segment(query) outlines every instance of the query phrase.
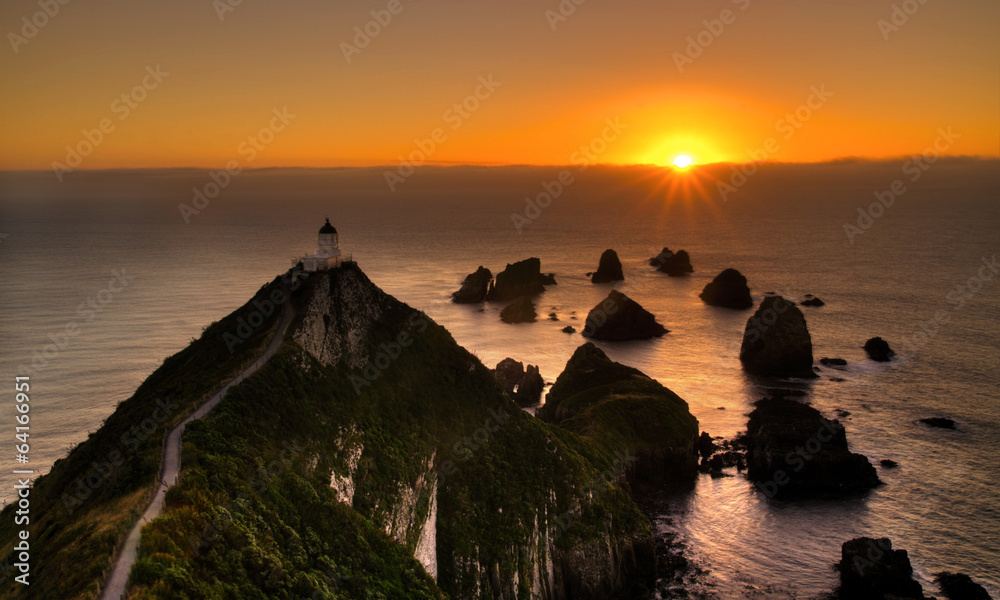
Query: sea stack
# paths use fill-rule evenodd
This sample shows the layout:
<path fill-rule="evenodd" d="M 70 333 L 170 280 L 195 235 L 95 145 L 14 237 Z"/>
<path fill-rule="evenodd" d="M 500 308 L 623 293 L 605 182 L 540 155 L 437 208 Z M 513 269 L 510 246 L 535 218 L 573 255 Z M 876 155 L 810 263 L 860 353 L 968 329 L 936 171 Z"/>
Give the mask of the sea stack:
<path fill-rule="evenodd" d="M 582 334 L 587 337 L 600 340 L 619 341 L 646 339 L 663 335 L 669 331 L 656 321 L 655 317 L 636 302 L 617 290 L 612 290 L 606 299 L 593 308 L 587 316 L 585 327 Z"/>
<path fill-rule="evenodd" d="M 811 339 L 803 313 L 791 302 L 780 296 L 772 296 L 764 299 L 756 312 L 747 322 L 740 353 L 740 359 L 746 371 L 756 375 L 775 377 L 815 378 Z"/>
<path fill-rule="evenodd" d="M 649 263 L 660 271 L 674 277 L 684 276 L 693 272 L 693 268 L 691 264 L 689 255 L 685 250 L 681 250 L 675 253 L 668 249 L 670 248 L 664 247 L 659 255 L 650 259 Z"/>
<path fill-rule="evenodd" d="M 708 305 L 738 309 L 745 309 L 753 306 L 753 302 L 746 279 L 738 270 L 729 268 L 723 271 L 706 285 L 699 297 Z"/>
<path fill-rule="evenodd" d="M 506 266 L 505 270 L 497 275 L 495 281 L 488 291 L 486 299 L 490 301 L 510 301 L 522 296 L 534 296 L 544 292 L 544 286 L 555 283 L 553 275 L 543 275 L 540 270 L 540 258 L 530 258 Z"/>
<path fill-rule="evenodd" d="M 844 427 L 839 421 L 824 418 L 818 410 L 793 398 L 776 397 L 759 400 L 748 420 L 746 438 L 748 475 L 760 490 L 770 497 L 779 497 L 836 494 L 867 490 L 880 484 L 876 470 L 866 456 L 850 452 Z"/>
<path fill-rule="evenodd" d="M 540 401 L 544 385 L 544 381 L 537 366 L 528 364 L 526 368 L 522 363 L 511 358 L 507 358 L 497 364 L 494 372 L 504 389 L 522 406 L 530 406 L 536 404 Z"/>
<path fill-rule="evenodd" d="M 924 600 L 922 586 L 913 579 L 913 571 L 906 550 L 893 550 L 891 541 L 887 538 L 876 539 L 864 537 L 845 542 L 842 547 L 842 557 L 838 567 L 842 583 L 837 596 L 843 600 Z"/>
<path fill-rule="evenodd" d="M 493 277 L 490 270 L 480 265 L 477 271 L 467 276 L 464 280 L 460 289 L 452 294 L 452 301 L 455 303 L 478 303 L 485 300 L 491 282 Z"/>
<path fill-rule="evenodd" d="M 617 254 L 613 249 L 608 249 L 602 254 L 597 271 L 593 274 L 591 279 L 592 283 L 606 283 L 620 281 L 624 281 L 624 276 L 621 263 Z"/>

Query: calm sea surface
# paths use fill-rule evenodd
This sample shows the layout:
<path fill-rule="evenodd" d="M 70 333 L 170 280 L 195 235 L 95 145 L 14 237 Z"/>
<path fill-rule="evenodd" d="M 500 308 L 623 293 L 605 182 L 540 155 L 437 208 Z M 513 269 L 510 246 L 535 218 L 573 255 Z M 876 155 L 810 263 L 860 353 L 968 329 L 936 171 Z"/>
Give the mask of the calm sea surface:
<path fill-rule="evenodd" d="M 656 525 L 682 538 L 693 561 L 707 571 L 698 589 L 708 597 L 810 598 L 834 588 L 841 543 L 859 535 L 887 536 L 907 551 L 925 588 L 938 570 L 965 571 L 1000 596 L 1000 280 L 987 267 L 1000 249 L 1000 164 L 960 162 L 936 165 L 849 242 L 845 227 L 902 173 L 901 163 L 770 166 L 722 201 L 711 176 L 729 176 L 725 166 L 673 179 L 661 170 L 596 168 L 575 175 L 577 181 L 517 232 L 511 214 L 525 215 L 525 198 L 543 192 L 542 182 L 556 178 L 559 168 L 424 169 L 389 193 L 379 170 L 298 170 L 245 172 L 187 224 L 177 206 L 210 181 L 202 171 L 76 173 L 59 185 L 50 173 L 0 174 L 0 375 L 9 382 L 34 366 L 31 465 L 42 472 L 88 435 L 161 363 L 291 265 L 291 257 L 313 251 L 318 229 L 327 215 L 340 231 L 341 245 L 377 285 L 437 320 L 490 367 L 507 356 L 538 365 L 550 384 L 583 338 L 560 332 L 567 323 L 577 326 L 610 289 L 587 279 L 604 249 L 615 248 L 623 262 L 627 281 L 617 287 L 658 316 L 671 332 L 659 340 L 601 345 L 614 360 L 635 366 L 684 397 L 704 430 L 716 436 L 735 436 L 762 391 L 742 374 L 737 356 L 743 328 L 751 313 L 706 307 L 697 295 L 718 271 L 733 266 L 747 276 L 756 300 L 773 290 L 796 300 L 811 292 L 828 303 L 822 308 L 804 308 L 817 357 L 843 357 L 851 363 L 845 371 L 825 370 L 816 382 L 787 384 L 807 391 L 807 400 L 829 417 L 842 408 L 852 449 L 873 460 L 894 459 L 901 467 L 879 472 L 886 485 L 860 499 L 781 503 L 765 499 L 742 476 L 699 480 L 694 492 L 674 499 L 670 513 Z M 539 298 L 539 313 L 559 318 L 511 327 L 498 321 L 499 305 L 458 306 L 448 300 L 465 275 L 480 265 L 493 269 L 535 255 L 559 282 Z M 689 251 L 696 273 L 678 280 L 655 272 L 645 262 L 664 246 Z M 877 334 L 900 350 L 912 339 L 908 355 L 887 365 L 867 361 L 860 345 Z M 13 392 L 0 406 L 11 441 L 0 460 L 13 469 Z M 958 431 L 933 430 L 915 422 L 931 415 L 956 419 Z M 13 476 L 0 473 L 0 498 L 11 499 Z M 109 287 L 114 270 L 133 278 Z"/>

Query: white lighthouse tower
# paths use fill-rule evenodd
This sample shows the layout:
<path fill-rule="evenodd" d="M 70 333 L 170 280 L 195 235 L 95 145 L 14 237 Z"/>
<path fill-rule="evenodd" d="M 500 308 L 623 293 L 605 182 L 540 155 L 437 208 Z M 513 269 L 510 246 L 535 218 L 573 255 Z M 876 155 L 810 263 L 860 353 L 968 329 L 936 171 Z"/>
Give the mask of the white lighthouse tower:
<path fill-rule="evenodd" d="M 292 260 L 294 264 L 302 263 L 304 271 L 309 272 L 321 271 L 338 267 L 342 261 L 337 230 L 327 218 L 318 235 L 318 243 L 316 253 Z"/>
<path fill-rule="evenodd" d="M 317 254 L 324 254 L 337 257 L 340 256 L 338 233 L 327 218 L 325 223 L 319 231 L 318 240 L 318 245 Z"/>

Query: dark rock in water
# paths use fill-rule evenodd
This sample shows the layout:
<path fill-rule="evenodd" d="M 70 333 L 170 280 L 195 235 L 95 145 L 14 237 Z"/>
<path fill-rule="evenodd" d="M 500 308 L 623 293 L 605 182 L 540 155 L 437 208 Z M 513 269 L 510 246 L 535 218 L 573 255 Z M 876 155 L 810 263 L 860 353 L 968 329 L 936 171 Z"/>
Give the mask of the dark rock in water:
<path fill-rule="evenodd" d="M 744 452 L 731 451 L 717 452 L 708 459 L 706 461 L 710 471 L 719 471 L 724 468 L 735 467 L 741 471 L 746 468 Z"/>
<path fill-rule="evenodd" d="M 512 358 L 505 358 L 495 367 L 494 372 L 506 391 L 512 393 L 524 374 L 524 364 Z"/>
<path fill-rule="evenodd" d="M 540 403 L 542 393 L 544 388 L 544 381 L 540 373 L 539 367 L 534 365 L 528 364 L 525 370 L 525 375 L 519 383 L 515 395 L 515 400 L 523 406 L 528 406 Z"/>
<path fill-rule="evenodd" d="M 507 358 L 498 363 L 494 373 L 504 388 L 521 406 L 528 406 L 536 404 L 540 401 L 544 383 L 537 366 L 528 364 L 526 370 L 522 363 L 511 358 Z"/>
<path fill-rule="evenodd" d="M 873 360 L 881 362 L 888 362 L 896 354 L 885 340 L 880 337 L 875 337 L 868 340 L 864 345 L 864 349 L 868 356 Z"/>
<path fill-rule="evenodd" d="M 669 331 L 656 321 L 655 317 L 633 300 L 616 290 L 612 290 L 606 299 L 593 308 L 588 315 L 582 334 L 587 337 L 600 340 L 618 341 L 646 339 L 663 335 Z"/>
<path fill-rule="evenodd" d="M 884 468 L 889 469 L 893 469 L 899 466 L 897 462 L 893 460 L 889 459 L 882 459 L 879 464 Z"/>
<path fill-rule="evenodd" d="M 713 441 L 711 436 L 706 432 L 702 432 L 698 441 L 699 451 L 703 459 L 707 459 L 714 453 L 717 448 Z"/>
<path fill-rule="evenodd" d="M 790 302 L 780 296 L 766 297 L 753 316 L 747 322 L 740 353 L 740 359 L 746 371 L 760 376 L 814 378 L 811 338 L 802 312 Z"/>
<path fill-rule="evenodd" d="M 820 363 L 825 366 L 847 366 L 847 360 L 840 358 L 829 358 L 825 357 L 820 359 Z"/>
<path fill-rule="evenodd" d="M 561 330 L 565 333 L 572 334 L 572 333 L 576 333 L 577 330 L 572 326 L 566 326 Z"/>
<path fill-rule="evenodd" d="M 598 270 L 594 272 L 591 279 L 592 283 L 605 283 L 625 280 L 621 263 L 618 256 L 614 250 L 608 249 L 601 255 Z"/>
<path fill-rule="evenodd" d="M 841 409 L 836 409 L 835 411 L 838 417 L 841 418 L 845 418 L 850 416 L 851 412 Z"/>
<path fill-rule="evenodd" d="M 888 600 L 892 598 L 905 599 L 924 600 L 922 586 L 913 579 L 913 571 L 906 550 L 893 550 L 891 541 L 886 538 L 857 538 L 843 544 L 841 561 L 838 566 L 841 582 L 838 594 L 842 600 Z"/>
<path fill-rule="evenodd" d="M 482 302 L 486 298 L 492 278 L 492 272 L 481 265 L 475 273 L 469 274 L 465 279 L 460 289 L 452 294 L 452 301 L 455 303 L 475 303 Z"/>
<path fill-rule="evenodd" d="M 651 266 L 658 268 L 663 264 L 663 262 L 675 254 L 666 247 L 664 247 L 662 251 L 656 256 L 651 258 L 648 262 Z"/>
<path fill-rule="evenodd" d="M 500 314 L 501 320 L 507 323 L 516 323 L 535 322 L 537 317 L 535 306 L 530 297 L 526 296 L 522 296 L 503 309 Z"/>
<path fill-rule="evenodd" d="M 559 321 L 558 315 L 555 313 L 551 313 L 548 315 L 548 319 L 552 321 Z"/>
<path fill-rule="evenodd" d="M 746 278 L 738 271 L 734 269 L 726 269 L 713 279 L 701 292 L 700 297 L 706 304 L 737 309 L 749 308 L 753 306 L 753 301 L 748 287 Z"/>
<path fill-rule="evenodd" d="M 934 581 L 940 586 L 945 596 L 951 600 L 991 600 L 991 597 L 985 589 L 980 585 L 974 582 L 968 575 L 957 573 L 942 572 L 938 573 Z"/>
<path fill-rule="evenodd" d="M 864 455 L 850 453 L 844 427 L 838 422 L 826 419 L 814 408 L 790 398 L 776 397 L 757 401 L 748 421 L 746 441 L 749 476 L 768 497 L 816 494 L 844 493 L 870 489 L 880 483 L 874 468 Z"/>
<path fill-rule="evenodd" d="M 546 397 L 546 402 L 536 412 L 537 417 L 634 458 L 628 462 L 626 478 L 629 482 L 657 484 L 676 476 L 693 477 L 697 471 L 699 430 L 697 420 L 689 412 L 687 402 L 637 369 L 611 361 L 601 349 L 588 342 L 576 350 Z"/>
<path fill-rule="evenodd" d="M 817 297 L 813 297 L 809 296 L 804 300 L 799 303 L 803 306 L 818 307 L 825 306 L 825 302 Z"/>
<path fill-rule="evenodd" d="M 924 418 L 919 420 L 919 422 L 934 428 L 952 429 L 953 430 L 957 428 L 955 421 L 949 418 L 941 417 L 932 417 L 930 418 Z"/>
<path fill-rule="evenodd" d="M 486 299 L 490 301 L 510 301 L 522 296 L 533 296 L 544 292 L 544 285 L 554 283 L 554 277 L 550 275 L 543 275 L 540 270 L 540 260 L 536 258 L 530 258 L 519 262 L 507 265 L 504 271 L 497 275 L 487 294 Z"/>
<path fill-rule="evenodd" d="M 554 273 L 549 273 L 547 274 L 541 274 L 541 280 L 543 285 L 556 285 L 557 283 Z"/>
<path fill-rule="evenodd" d="M 660 254 L 650 259 L 649 263 L 660 271 L 671 276 L 683 276 L 693 272 L 693 268 L 690 262 L 690 258 L 688 254 L 685 250 L 681 250 L 675 253 L 664 247 Z"/>

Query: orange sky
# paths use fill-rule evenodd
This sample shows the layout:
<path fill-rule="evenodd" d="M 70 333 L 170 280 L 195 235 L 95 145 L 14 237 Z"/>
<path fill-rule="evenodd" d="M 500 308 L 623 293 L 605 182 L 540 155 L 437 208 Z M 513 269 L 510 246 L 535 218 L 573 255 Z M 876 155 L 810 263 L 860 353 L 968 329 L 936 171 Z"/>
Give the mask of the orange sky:
<path fill-rule="evenodd" d="M 397 164 L 399 155 L 419 157 L 417 140 L 438 137 L 422 144 L 429 163 L 568 164 L 581 158 L 580 147 L 590 147 L 590 159 L 610 163 L 667 163 L 678 153 L 689 153 L 699 162 L 749 160 L 748 149 L 773 160 L 807 162 L 850 156 L 885 158 L 923 152 L 948 128 L 957 135 L 945 154 L 1000 156 L 1000 4 L 994 0 L 845 0 L 837 3 L 800 0 L 582 1 L 568 17 L 556 21 L 560 0 L 380 0 L 343 2 L 239 0 L 74 0 L 45 16 L 37 1 L 5 0 L 0 73 L 3 82 L 0 169 L 49 169 L 68 160 L 67 144 L 84 153 L 77 168 L 221 166 L 232 160 L 242 167 Z M 356 52 L 346 48 L 376 10 L 387 25 L 368 24 L 377 35 Z M 285 108 L 295 118 L 276 119 L 274 111 Z M 33 34 L 23 19 L 44 23 Z"/>

